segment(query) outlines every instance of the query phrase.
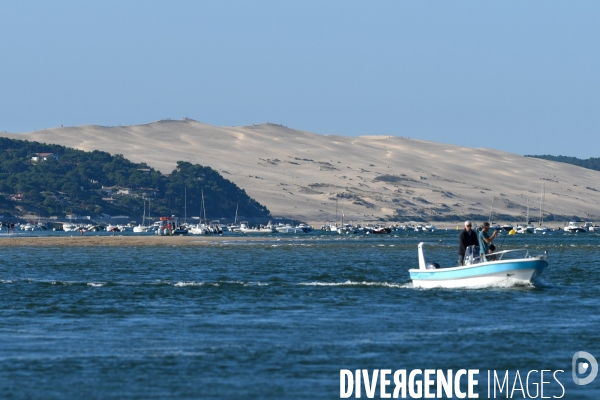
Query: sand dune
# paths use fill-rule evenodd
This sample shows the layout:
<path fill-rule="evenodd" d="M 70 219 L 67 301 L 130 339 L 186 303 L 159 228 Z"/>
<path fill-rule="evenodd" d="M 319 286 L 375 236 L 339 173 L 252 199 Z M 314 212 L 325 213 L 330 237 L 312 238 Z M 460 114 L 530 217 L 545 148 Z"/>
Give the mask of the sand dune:
<path fill-rule="evenodd" d="M 524 219 L 526 205 L 529 198 L 531 219 L 538 219 L 541 185 L 545 185 L 545 211 L 557 218 L 599 219 L 600 172 L 560 163 L 530 158 L 490 149 L 469 148 L 399 137 L 381 136 L 351 137 L 315 134 L 268 123 L 241 127 L 215 127 L 192 120 L 165 120 L 143 125 L 111 127 L 95 126 L 64 127 L 19 134 L 2 134 L 2 136 L 59 144 L 89 151 L 97 149 L 124 156 L 136 162 L 143 162 L 166 173 L 173 170 L 178 159 L 212 167 L 270 209 L 273 215 L 317 222 L 335 219 L 337 198 L 337 215 L 340 220 L 343 209 L 346 219 L 361 221 L 396 215 L 402 221 L 421 219 L 433 220 L 446 216 L 487 215 L 494 198 L 494 213 L 509 215 L 516 220 Z"/>

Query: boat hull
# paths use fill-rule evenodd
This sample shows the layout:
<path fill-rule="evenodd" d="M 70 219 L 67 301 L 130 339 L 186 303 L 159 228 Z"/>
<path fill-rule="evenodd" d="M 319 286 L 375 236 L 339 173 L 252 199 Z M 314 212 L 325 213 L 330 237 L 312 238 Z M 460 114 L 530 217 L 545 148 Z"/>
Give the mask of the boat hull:
<path fill-rule="evenodd" d="M 548 264 L 546 260 L 539 258 L 524 259 L 501 261 L 492 261 L 468 266 L 430 270 L 412 269 L 408 271 L 415 287 L 430 288 L 434 288 L 439 287 L 444 288 L 477 287 L 508 285 L 506 286 L 530 284 L 533 278 L 542 273 Z"/>

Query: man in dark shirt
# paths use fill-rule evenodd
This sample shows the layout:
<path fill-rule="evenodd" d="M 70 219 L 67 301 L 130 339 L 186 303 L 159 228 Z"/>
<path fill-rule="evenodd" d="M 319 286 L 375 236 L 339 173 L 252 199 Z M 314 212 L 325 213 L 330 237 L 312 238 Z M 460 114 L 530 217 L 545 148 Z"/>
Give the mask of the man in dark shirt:
<path fill-rule="evenodd" d="M 466 248 L 472 245 L 479 246 L 478 238 L 477 234 L 472 230 L 472 226 L 471 221 L 465 221 L 465 229 L 460 233 L 459 238 L 459 248 L 458 252 L 459 256 L 459 265 L 464 265 L 464 260 L 465 256 Z"/>

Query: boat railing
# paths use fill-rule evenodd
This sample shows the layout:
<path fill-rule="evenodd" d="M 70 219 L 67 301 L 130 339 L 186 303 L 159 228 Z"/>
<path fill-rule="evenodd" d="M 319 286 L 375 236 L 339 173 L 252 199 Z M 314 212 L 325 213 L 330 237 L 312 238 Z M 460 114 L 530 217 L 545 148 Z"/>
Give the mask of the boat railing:
<path fill-rule="evenodd" d="M 473 265 L 485 262 L 499 261 L 509 259 L 521 259 L 532 258 L 547 259 L 547 252 L 537 256 L 530 256 L 529 250 L 525 248 L 517 249 L 512 249 L 499 251 L 485 255 L 480 254 L 479 246 L 468 246 L 466 250 L 464 261 L 465 266 Z M 431 263 L 426 260 L 423 247 L 426 246 L 433 246 L 437 247 L 441 246 L 446 247 L 454 247 L 454 245 L 450 245 L 442 242 L 419 242 L 418 249 L 419 269 L 424 270 L 429 269 L 427 264 L 434 264 L 436 263 Z"/>
<path fill-rule="evenodd" d="M 524 248 L 520 249 L 514 249 L 504 250 L 486 254 L 480 254 L 479 246 L 470 246 L 466 249 L 465 258 L 465 265 L 471 265 L 486 262 L 500 261 L 506 258 L 509 259 L 517 259 L 530 258 L 529 250 Z M 538 258 L 546 258 L 546 253 L 542 256 L 538 256 Z"/>
<path fill-rule="evenodd" d="M 529 250 L 527 249 L 512 249 L 510 250 L 504 250 L 488 254 L 486 258 L 487 258 L 488 261 L 499 261 L 503 259 L 506 255 L 512 256 L 517 252 L 525 252 L 524 256 L 518 257 L 515 258 L 529 258 Z"/>

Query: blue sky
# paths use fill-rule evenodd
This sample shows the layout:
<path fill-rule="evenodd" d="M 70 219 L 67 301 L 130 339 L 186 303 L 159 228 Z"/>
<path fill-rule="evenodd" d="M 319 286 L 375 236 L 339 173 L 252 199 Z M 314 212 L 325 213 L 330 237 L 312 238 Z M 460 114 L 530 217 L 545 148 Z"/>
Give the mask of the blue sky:
<path fill-rule="evenodd" d="M 267 121 L 322 134 L 355 135 L 388 134 L 471 147 L 488 147 L 520 154 L 549 154 L 600 158 L 596 145 L 600 127 L 600 2 L 513 1 L 493 2 L 471 1 L 208 1 L 54 1 L 4 1 L 0 3 L 0 131 L 23 132 L 63 125 L 124 125 L 187 117 L 218 126 L 248 125 Z"/>

